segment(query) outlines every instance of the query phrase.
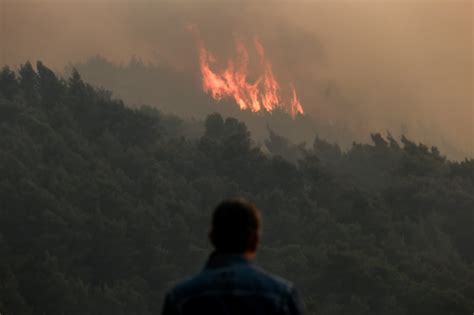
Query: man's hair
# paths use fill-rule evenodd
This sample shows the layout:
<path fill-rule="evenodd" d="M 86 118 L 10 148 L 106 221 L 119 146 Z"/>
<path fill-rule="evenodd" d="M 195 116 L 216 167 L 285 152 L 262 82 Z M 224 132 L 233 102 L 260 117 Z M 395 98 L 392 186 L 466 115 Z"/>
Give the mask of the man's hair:
<path fill-rule="evenodd" d="M 255 205 L 243 199 L 230 199 L 222 202 L 215 208 L 212 219 L 212 228 L 210 236 L 215 249 L 220 252 L 231 253 L 243 253 L 248 250 L 255 250 L 258 240 L 258 235 L 261 223 L 260 213 Z"/>

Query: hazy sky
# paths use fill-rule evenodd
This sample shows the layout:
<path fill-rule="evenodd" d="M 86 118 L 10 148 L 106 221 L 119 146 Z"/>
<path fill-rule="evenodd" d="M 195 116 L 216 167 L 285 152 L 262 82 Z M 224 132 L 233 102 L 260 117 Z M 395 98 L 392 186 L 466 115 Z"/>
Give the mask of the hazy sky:
<path fill-rule="evenodd" d="M 273 63 L 276 75 L 295 82 L 306 111 L 328 120 L 336 120 L 355 126 L 361 132 L 392 130 L 395 134 L 407 128 L 420 140 L 439 144 L 440 134 L 443 139 L 472 156 L 474 151 L 473 64 L 473 12 L 472 1 L 369 1 L 169 1 L 80 1 L 0 0 L 0 64 L 17 65 L 26 61 L 39 59 L 60 71 L 68 62 L 82 61 L 91 56 L 99 54 L 115 62 L 126 62 L 133 54 L 148 61 L 169 63 L 178 69 L 195 73 L 198 60 L 193 35 L 185 27 L 195 25 L 211 50 L 222 56 L 229 55 L 233 47 L 233 34 L 248 38 L 260 36 Z"/>

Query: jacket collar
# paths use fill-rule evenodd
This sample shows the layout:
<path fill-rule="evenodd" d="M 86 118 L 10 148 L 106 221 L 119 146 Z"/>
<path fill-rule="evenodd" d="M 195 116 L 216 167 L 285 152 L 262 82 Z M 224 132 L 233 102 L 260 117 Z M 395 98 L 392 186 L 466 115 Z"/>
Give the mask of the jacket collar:
<path fill-rule="evenodd" d="M 225 253 L 213 252 L 210 256 L 206 264 L 204 269 L 212 269 L 228 267 L 238 265 L 246 264 L 250 264 L 251 263 L 244 255 L 238 254 L 229 254 Z"/>

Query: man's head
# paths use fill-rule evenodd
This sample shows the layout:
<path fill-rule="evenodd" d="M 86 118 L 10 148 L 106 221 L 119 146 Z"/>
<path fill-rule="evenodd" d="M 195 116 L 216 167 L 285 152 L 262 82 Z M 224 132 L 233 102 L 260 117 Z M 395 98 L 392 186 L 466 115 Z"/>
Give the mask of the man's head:
<path fill-rule="evenodd" d="M 237 254 L 244 254 L 248 256 L 253 256 L 256 251 L 260 236 L 260 231 L 261 219 L 259 210 L 251 203 L 242 199 L 230 199 L 219 204 L 214 211 L 212 219 L 212 225 L 210 235 L 210 239 L 215 248 L 219 252 Z"/>

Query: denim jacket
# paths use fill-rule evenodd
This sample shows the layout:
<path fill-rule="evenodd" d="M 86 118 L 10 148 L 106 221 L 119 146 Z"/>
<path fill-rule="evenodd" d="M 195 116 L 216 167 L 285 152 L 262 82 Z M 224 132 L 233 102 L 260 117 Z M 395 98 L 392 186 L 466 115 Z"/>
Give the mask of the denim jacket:
<path fill-rule="evenodd" d="M 302 314 L 302 304 L 292 284 L 285 280 L 269 274 L 249 261 L 244 256 L 213 253 L 210 257 L 203 271 L 190 279 L 179 284 L 166 295 L 162 315 L 177 315 L 200 314 L 212 315 L 216 314 L 223 315 L 240 314 L 244 315 L 261 314 Z"/>

